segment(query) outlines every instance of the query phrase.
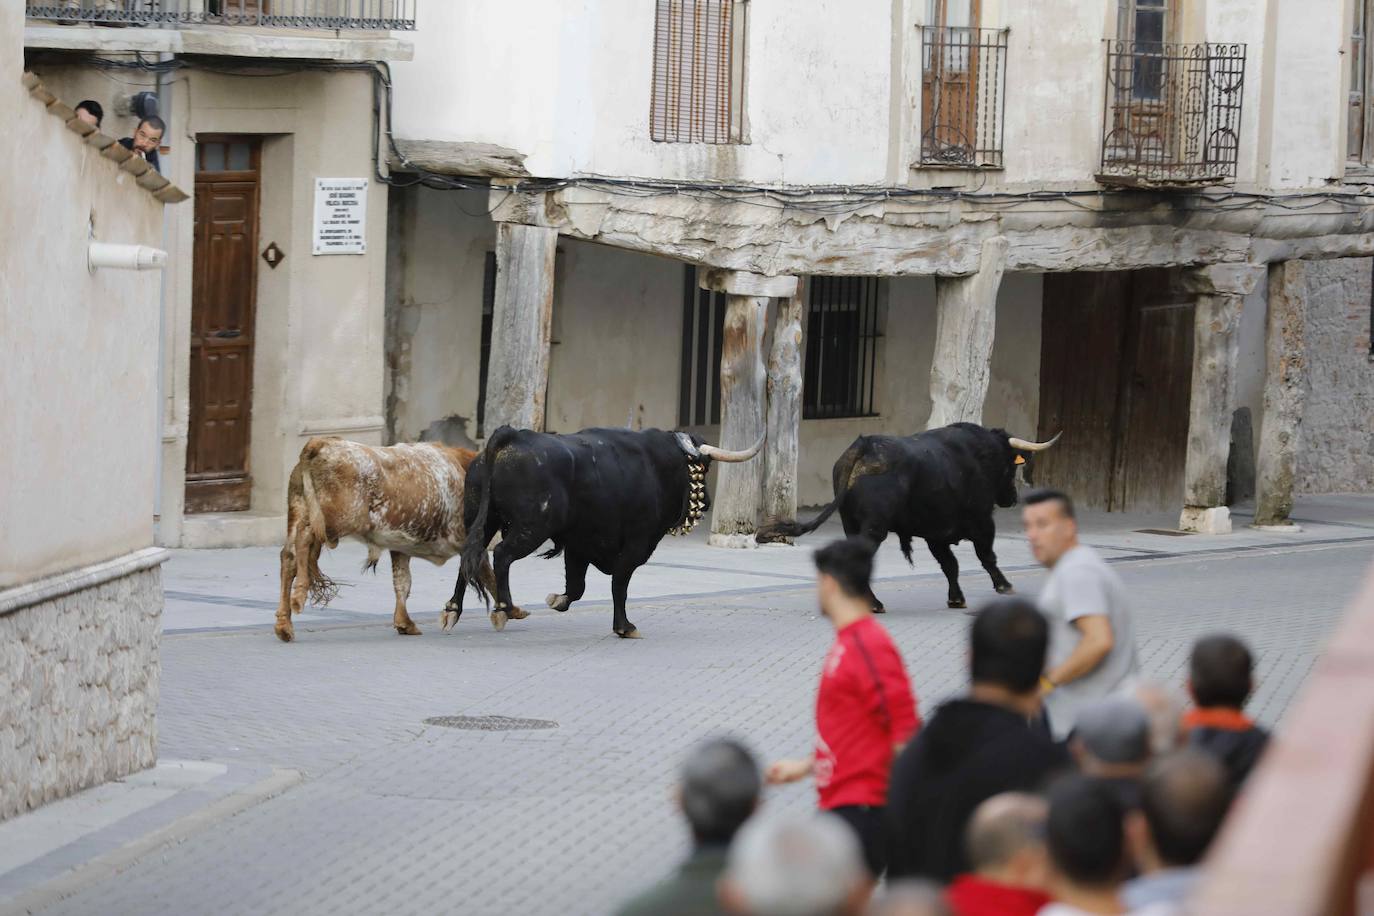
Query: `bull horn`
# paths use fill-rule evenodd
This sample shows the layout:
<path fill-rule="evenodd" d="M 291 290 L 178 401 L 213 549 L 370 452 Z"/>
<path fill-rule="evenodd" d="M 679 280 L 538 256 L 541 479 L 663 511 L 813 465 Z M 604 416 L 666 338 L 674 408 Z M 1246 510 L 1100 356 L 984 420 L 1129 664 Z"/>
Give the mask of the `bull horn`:
<path fill-rule="evenodd" d="M 1042 451 L 1049 448 L 1055 444 L 1062 435 L 1062 430 L 1047 442 L 1041 443 L 1025 440 L 1015 437 L 1008 437 L 1009 444 L 1016 449 L 1033 452 Z"/>
<path fill-rule="evenodd" d="M 743 462 L 754 458 L 763 446 L 766 436 L 766 431 L 755 444 L 746 450 L 728 450 L 705 444 L 700 447 L 699 451 L 704 457 L 723 462 Z"/>

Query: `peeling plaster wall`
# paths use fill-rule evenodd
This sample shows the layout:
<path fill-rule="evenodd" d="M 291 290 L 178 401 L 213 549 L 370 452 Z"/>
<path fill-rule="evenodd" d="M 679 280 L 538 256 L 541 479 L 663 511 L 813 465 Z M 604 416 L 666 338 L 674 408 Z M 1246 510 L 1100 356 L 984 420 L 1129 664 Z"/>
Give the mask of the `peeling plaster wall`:
<path fill-rule="evenodd" d="M 1301 432 L 1297 485 L 1299 493 L 1374 491 L 1374 363 L 1370 360 L 1371 259 L 1343 259 L 1307 263 L 1309 317 L 1306 332 L 1309 384 Z"/>
<path fill-rule="evenodd" d="M 401 202 L 392 210 L 403 222 L 395 238 L 400 252 L 392 251 L 392 267 L 400 270 L 400 277 L 389 280 L 386 352 L 388 368 L 387 425 L 392 442 L 418 441 L 431 424 L 451 416 L 467 417 L 466 435 L 475 437 L 480 362 L 483 279 L 486 254 L 494 249 L 494 225 L 486 215 L 487 195 L 483 192 L 445 192 L 415 188 L 392 191 Z"/>

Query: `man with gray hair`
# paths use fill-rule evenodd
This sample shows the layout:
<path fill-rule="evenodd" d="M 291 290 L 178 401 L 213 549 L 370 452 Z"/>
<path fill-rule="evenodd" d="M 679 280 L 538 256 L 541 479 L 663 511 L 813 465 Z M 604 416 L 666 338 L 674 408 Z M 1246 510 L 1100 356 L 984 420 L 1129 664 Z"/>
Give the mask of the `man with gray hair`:
<path fill-rule="evenodd" d="M 1045 827 L 1048 815 L 1048 802 L 1030 793 L 1008 792 L 991 797 L 978 806 L 970 820 L 966 836 L 967 853 L 972 872 L 957 877 L 948 887 L 947 898 L 956 916 L 1032 916 L 1051 901 L 1045 890 L 1048 879 L 1048 856 L 1045 844 Z"/>
<path fill-rule="evenodd" d="M 1137 701 L 1128 696 L 1118 695 L 1095 701 L 1082 707 L 1069 741 L 1069 748 L 1083 774 L 1101 781 L 1115 793 L 1126 811 L 1138 810 L 1140 803 L 1140 781 L 1151 758 L 1151 738 L 1150 723 L 1145 711 Z"/>
<path fill-rule="evenodd" d="M 727 867 L 720 883 L 720 900 L 725 909 L 736 916 L 855 916 L 862 912 L 872 887 L 856 834 L 838 816 L 826 813 L 818 816 L 757 821 L 743 828 L 731 848 Z"/>
<path fill-rule="evenodd" d="M 685 916 L 718 913 L 716 882 L 725 865 L 729 845 L 738 830 L 756 809 L 761 787 L 761 775 L 758 765 L 748 750 L 737 741 L 715 738 L 696 747 L 685 762 L 678 792 L 678 803 L 690 826 L 694 847 L 691 854 L 674 875 L 630 901 L 619 911 L 622 916 Z"/>

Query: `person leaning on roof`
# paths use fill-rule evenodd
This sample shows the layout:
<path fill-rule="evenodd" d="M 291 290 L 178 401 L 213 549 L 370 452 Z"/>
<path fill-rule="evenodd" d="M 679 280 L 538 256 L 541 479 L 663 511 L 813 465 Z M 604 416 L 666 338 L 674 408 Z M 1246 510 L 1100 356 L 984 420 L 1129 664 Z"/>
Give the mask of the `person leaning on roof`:
<path fill-rule="evenodd" d="M 161 172 L 158 150 L 166 129 L 165 121 L 156 116 L 148 116 L 139 122 L 132 137 L 121 138 L 118 142 L 137 156 L 145 159 L 156 171 Z"/>

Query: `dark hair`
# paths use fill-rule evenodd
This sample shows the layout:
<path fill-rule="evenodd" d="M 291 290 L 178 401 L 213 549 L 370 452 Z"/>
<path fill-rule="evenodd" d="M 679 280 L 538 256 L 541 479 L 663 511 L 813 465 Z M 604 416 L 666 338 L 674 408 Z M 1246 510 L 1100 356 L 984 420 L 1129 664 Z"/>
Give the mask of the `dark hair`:
<path fill-rule="evenodd" d="M 683 767 L 681 787 L 681 805 L 697 842 L 726 844 L 755 810 L 761 787 L 759 767 L 750 752 L 740 743 L 727 739 L 715 739 L 705 742 L 694 749 Z"/>
<path fill-rule="evenodd" d="M 159 116 L 151 115 L 140 120 L 136 128 L 141 127 L 145 124 L 157 131 L 165 133 L 166 129 L 166 123 Z"/>
<path fill-rule="evenodd" d="M 994 599 L 980 611 L 970 625 L 971 675 L 973 681 L 997 684 L 1018 693 L 1026 693 L 1036 688 L 1043 671 L 1049 636 L 1048 622 L 1030 601 L 1017 597 Z"/>
<path fill-rule="evenodd" d="M 1243 706 L 1252 689 L 1252 657 L 1245 644 L 1235 637 L 1223 634 L 1216 634 L 1201 638 L 1193 646 L 1190 661 L 1190 680 L 1195 701 L 1199 707 L 1226 707 L 1238 709 Z"/>
<path fill-rule="evenodd" d="M 1158 759 L 1148 768 L 1141 784 L 1141 809 L 1147 822 L 1156 851 L 1167 865 L 1179 867 L 1194 865 L 1201 861 L 1227 814 L 1232 798 L 1226 770 L 1214 757 L 1202 751 L 1182 750 Z"/>
<path fill-rule="evenodd" d="M 85 110 L 95 117 L 98 128 L 103 120 L 103 108 L 97 101 L 91 100 L 83 100 L 77 104 L 76 110 Z"/>
<path fill-rule="evenodd" d="M 1072 499 L 1065 493 L 1061 491 L 1047 488 L 1041 488 L 1030 491 L 1022 497 L 1023 506 L 1029 506 L 1047 502 L 1056 502 L 1064 515 L 1068 518 L 1072 519 L 1076 518 L 1075 509 Z"/>
<path fill-rule="evenodd" d="M 871 593 L 870 584 L 875 546 L 872 542 L 858 535 L 835 541 L 815 551 L 814 561 L 818 571 L 835 579 L 846 595 L 856 598 L 866 597 Z"/>
<path fill-rule="evenodd" d="M 1051 859 L 1057 869 L 1075 883 L 1094 887 L 1113 884 L 1120 878 L 1124 860 L 1123 807 L 1116 793 L 1104 782 L 1080 775 L 1071 775 L 1056 781 L 1049 789 L 1048 798 L 1050 807 L 1047 822 L 1047 844 Z"/>

